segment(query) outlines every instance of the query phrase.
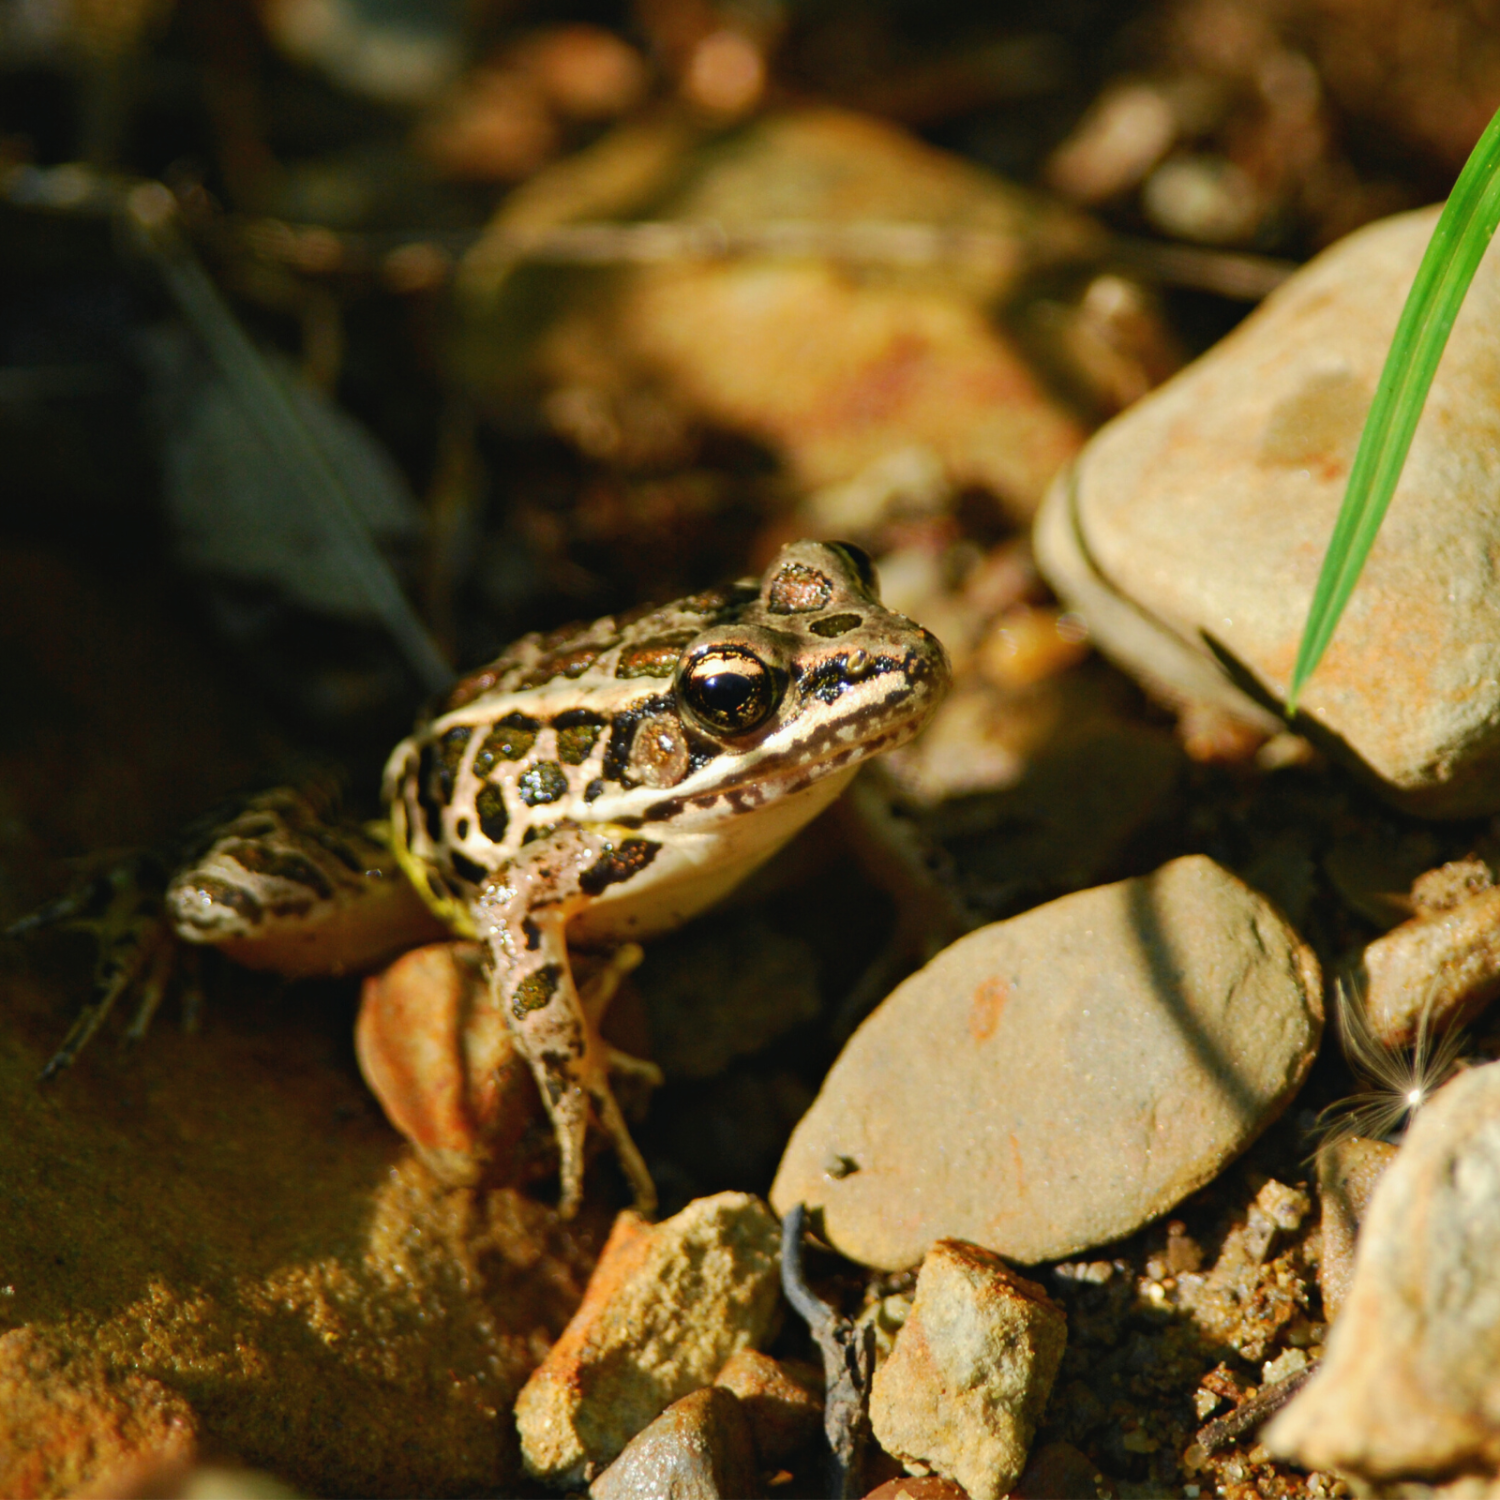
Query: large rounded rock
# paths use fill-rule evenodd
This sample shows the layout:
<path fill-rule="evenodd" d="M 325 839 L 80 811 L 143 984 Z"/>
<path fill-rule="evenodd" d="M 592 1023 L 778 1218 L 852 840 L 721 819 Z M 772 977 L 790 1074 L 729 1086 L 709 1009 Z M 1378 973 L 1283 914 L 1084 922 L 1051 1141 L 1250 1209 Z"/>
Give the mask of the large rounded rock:
<path fill-rule="evenodd" d="M 790 1142 L 771 1193 L 782 1214 L 799 1201 L 821 1211 L 823 1233 L 835 1247 L 860 1262 L 889 1269 L 912 1265 L 940 1237 L 964 1238 L 1025 1264 L 1061 1257 L 1127 1234 L 1209 1180 L 1260 1132 L 1296 1091 L 1316 1051 L 1323 1019 L 1316 960 L 1270 904 L 1208 858 L 1190 855 L 1144 877 L 1081 892 L 964 937 L 899 987 L 853 1036 Z"/>
<path fill-rule="evenodd" d="M 1101 431 L 1053 488 L 1038 524 L 1038 560 L 1058 591 L 1088 617 L 1100 647 L 1129 668 L 1178 696 L 1219 702 L 1271 728 L 1287 689 L 1308 605 L 1394 326 L 1437 218 L 1435 208 L 1388 219 L 1348 237 L 1303 269 L 1215 349 Z M 1493 583 L 1500 542 L 1500 498 L 1495 455 L 1500 449 L 1500 347 L 1491 334 L 1500 315 L 1500 263 L 1492 253 L 1482 265 L 1458 319 L 1387 518 L 1332 645 L 1301 701 L 1311 730 L 1328 748 L 1370 771 L 1391 794 L 1414 810 L 1442 817 L 1500 809 L 1500 595 Z"/>
<path fill-rule="evenodd" d="M 1500 1462 L 1500 1266 L 1494 1249 L 1500 1236 L 1500 1065 L 1488 1064 L 1456 1078 L 1419 1114 L 1399 1152 L 1379 1181 L 1362 1224 L 1351 1287 L 1317 1375 L 1264 1432 L 1273 1453 L 1309 1468 L 1336 1468 L 1379 1483 L 1411 1478 L 1435 1479 L 1477 1470 L 1493 1475 Z"/>

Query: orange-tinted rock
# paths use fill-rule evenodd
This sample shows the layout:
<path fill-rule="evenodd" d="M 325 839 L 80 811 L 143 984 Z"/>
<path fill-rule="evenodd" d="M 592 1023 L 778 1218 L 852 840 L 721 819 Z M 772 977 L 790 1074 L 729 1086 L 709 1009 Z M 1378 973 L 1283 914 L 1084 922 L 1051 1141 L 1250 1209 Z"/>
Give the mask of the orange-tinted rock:
<path fill-rule="evenodd" d="M 1066 1341 L 1066 1316 L 1041 1287 L 1016 1274 L 994 1253 L 958 1240 L 940 1240 L 929 1251 L 918 1275 L 914 1302 L 890 1357 L 876 1371 L 870 1398 L 870 1424 L 883 1449 L 912 1468 L 934 1472 L 960 1483 L 975 1500 L 999 1500 L 1016 1482 L 1025 1466 L 1029 1444 L 1044 1410 Z"/>
<path fill-rule="evenodd" d="M 72 1492 L 87 1484 L 96 1489 L 145 1469 L 190 1460 L 197 1447 L 198 1423 L 188 1402 L 152 1377 L 112 1367 L 108 1360 L 90 1357 L 86 1351 L 68 1352 L 24 1327 L 0 1336 L 0 1492 L 13 1500 L 29 1500 Z"/>
<path fill-rule="evenodd" d="M 905 1476 L 886 1481 L 870 1492 L 864 1500 L 969 1500 L 968 1492 L 954 1481 L 933 1475 L 925 1476 Z"/>
<path fill-rule="evenodd" d="M 515 1050 L 500 1009 L 491 1002 L 474 944 L 440 943 L 411 951 L 381 973 L 365 979 L 355 1037 L 361 1071 L 389 1118 L 441 1180 L 456 1185 L 474 1184 L 490 1169 L 501 1179 L 513 1175 L 518 1149 L 527 1125 L 541 1116 L 541 1104 L 528 1066 Z"/>
<path fill-rule="evenodd" d="M 515 1410 L 525 1464 L 532 1474 L 554 1484 L 574 1484 L 594 1477 L 621 1452 L 626 1443 L 674 1401 L 711 1382 L 732 1354 L 759 1341 L 767 1333 L 779 1295 L 779 1227 L 764 1203 L 748 1194 L 727 1192 L 694 1201 L 672 1218 L 652 1227 L 629 1209 L 619 1216 L 577 1313 L 520 1394 Z"/>
<path fill-rule="evenodd" d="M 795 1377 L 792 1368 L 755 1349 L 744 1349 L 729 1357 L 713 1383 L 731 1391 L 738 1399 L 749 1422 L 762 1467 L 770 1469 L 785 1463 L 818 1437 L 822 1427 L 823 1402 L 817 1390 L 822 1381 L 810 1367 L 797 1367 Z"/>

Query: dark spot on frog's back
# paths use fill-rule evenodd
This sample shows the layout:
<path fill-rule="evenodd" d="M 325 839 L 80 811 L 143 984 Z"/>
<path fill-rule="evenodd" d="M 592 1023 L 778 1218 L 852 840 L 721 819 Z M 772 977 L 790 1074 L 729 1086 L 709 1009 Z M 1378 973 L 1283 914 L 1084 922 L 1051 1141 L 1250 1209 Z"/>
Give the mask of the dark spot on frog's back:
<path fill-rule="evenodd" d="M 528 806 L 543 805 L 558 801 L 567 794 L 569 787 L 567 775 L 556 761 L 540 761 L 528 767 L 517 780 L 517 789 L 522 801 Z"/>
<path fill-rule="evenodd" d="M 502 788 L 492 783 L 488 783 L 480 789 L 475 801 L 475 808 L 481 831 L 487 840 L 497 844 L 504 840 L 508 828 L 509 818 Z"/>
<path fill-rule="evenodd" d="M 578 646 L 570 649 L 550 653 L 542 658 L 522 677 L 520 685 L 525 688 L 544 686 L 558 677 L 576 680 L 589 670 L 601 655 L 601 648 L 597 646 Z"/>
<path fill-rule="evenodd" d="M 249 923 L 255 924 L 264 920 L 264 911 L 260 902 L 248 891 L 241 887 L 214 877 L 200 877 L 192 881 L 190 889 L 207 898 L 212 904 L 230 909 Z M 181 917 L 188 925 L 212 927 L 212 920 L 199 922 L 191 906 L 184 906 Z"/>
<path fill-rule="evenodd" d="M 607 721 L 602 716 L 587 710 L 571 710 L 553 718 L 559 761 L 569 765 L 581 765 L 592 751 Z"/>
<path fill-rule="evenodd" d="M 487 735 L 475 757 L 474 774 L 483 780 L 499 760 L 518 761 L 531 751 L 540 727 L 540 721 L 513 711 L 496 724 Z"/>
<path fill-rule="evenodd" d="M 520 982 L 512 998 L 511 1009 L 516 1019 L 523 1020 L 530 1012 L 546 1007 L 557 989 L 561 978 L 561 967 L 556 964 L 548 964 L 538 969 Z"/>
<path fill-rule="evenodd" d="M 326 875 L 306 857 L 251 841 L 235 840 L 226 845 L 225 852 L 249 872 L 286 881 L 312 891 L 323 900 L 332 896 L 332 886 Z"/>
<path fill-rule="evenodd" d="M 450 851 L 449 862 L 455 874 L 471 885 L 481 885 L 490 873 L 485 868 L 458 851 Z"/>
<path fill-rule="evenodd" d="M 471 726 L 457 726 L 446 731 L 440 738 L 438 754 L 438 782 L 443 802 L 451 801 L 456 773 L 472 733 Z"/>
<path fill-rule="evenodd" d="M 695 631 L 670 633 L 622 649 L 614 675 L 620 679 L 632 679 L 645 677 L 667 678 L 673 675 L 682 651 L 695 637 Z"/>
<path fill-rule="evenodd" d="M 415 781 L 415 800 L 422 817 L 428 837 L 435 842 L 442 838 L 442 801 L 435 789 L 436 759 L 431 743 L 423 746 L 418 759 Z"/>
<path fill-rule="evenodd" d="M 595 864 L 583 871 L 579 878 L 580 889 L 586 894 L 596 896 L 611 885 L 627 881 L 650 865 L 659 851 L 660 845 L 650 840 L 639 838 L 627 838 L 617 846 L 607 847 Z"/>

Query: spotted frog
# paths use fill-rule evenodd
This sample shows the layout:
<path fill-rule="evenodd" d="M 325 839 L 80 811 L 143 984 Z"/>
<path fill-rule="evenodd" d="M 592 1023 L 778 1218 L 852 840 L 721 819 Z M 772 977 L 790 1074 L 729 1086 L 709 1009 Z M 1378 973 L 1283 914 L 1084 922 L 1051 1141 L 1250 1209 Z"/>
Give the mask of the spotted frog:
<path fill-rule="evenodd" d="M 385 774 L 390 856 L 366 838 L 331 834 L 282 792 L 260 801 L 170 881 L 165 908 L 180 939 L 217 944 L 246 963 L 301 972 L 359 966 L 414 939 L 431 918 L 482 945 L 491 994 L 538 1083 L 561 1152 L 561 1212 L 572 1214 L 580 1199 L 589 1115 L 607 1131 L 643 1212 L 655 1205 L 652 1182 L 609 1086 L 610 1054 L 572 976 L 568 946 L 614 946 L 673 929 L 724 895 L 837 796 L 864 760 L 907 741 L 926 724 L 948 685 L 948 661 L 933 634 L 881 605 L 871 561 L 851 545 L 802 541 L 783 548 L 761 577 L 584 625 L 526 637 L 459 683 L 391 754 Z M 407 883 L 425 902 L 426 913 L 409 905 Z"/>

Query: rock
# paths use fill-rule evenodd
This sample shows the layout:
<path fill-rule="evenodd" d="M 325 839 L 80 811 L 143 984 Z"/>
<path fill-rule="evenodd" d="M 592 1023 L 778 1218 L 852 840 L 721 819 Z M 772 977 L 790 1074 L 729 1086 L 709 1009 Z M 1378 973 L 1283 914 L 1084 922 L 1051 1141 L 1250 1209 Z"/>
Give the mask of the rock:
<path fill-rule="evenodd" d="M 1279 719 L 1309 601 L 1391 335 L 1438 214 L 1433 208 L 1384 220 L 1348 237 L 1304 267 L 1217 347 L 1100 431 L 1051 491 L 1036 528 L 1038 562 L 1060 594 L 1087 617 L 1099 648 L 1174 698 L 1218 702 L 1271 731 Z M 1500 809 L 1500 596 L 1493 587 L 1491 557 L 1500 540 L 1500 495 L 1492 481 L 1492 456 L 1500 437 L 1500 357 L 1489 334 L 1500 313 L 1500 259 L 1491 254 L 1481 266 L 1459 316 L 1388 515 L 1330 649 L 1302 698 L 1300 727 L 1331 753 L 1365 770 L 1394 801 L 1429 816 L 1468 816 Z"/>
<path fill-rule="evenodd" d="M 1243 1223 L 1236 1224 L 1225 1236 L 1214 1264 L 1208 1272 L 1180 1270 L 1175 1276 L 1177 1305 L 1190 1316 L 1208 1345 L 1230 1345 L 1247 1361 L 1260 1362 L 1284 1329 L 1300 1315 L 1306 1300 L 1300 1289 L 1303 1281 L 1312 1279 L 1283 1255 L 1273 1254 L 1278 1237 L 1297 1232 L 1312 1206 L 1307 1193 L 1271 1178 L 1262 1184 L 1249 1206 Z"/>
<path fill-rule="evenodd" d="M 1077 1448 L 1065 1441 L 1043 1446 L 1031 1456 L 1012 1494 L 1012 1500 L 1098 1500 L 1102 1478 L 1097 1465 Z"/>
<path fill-rule="evenodd" d="M 590 1500 L 737 1500 L 759 1493 L 755 1454 L 749 1424 L 737 1398 L 723 1387 L 709 1385 L 674 1402 L 628 1443 L 620 1454 L 589 1487 Z"/>
<path fill-rule="evenodd" d="M 73 1500 L 299 1500 L 299 1493 L 261 1471 L 180 1463 L 151 1465 L 105 1487 L 78 1494 Z"/>
<path fill-rule="evenodd" d="M 702 138 L 675 118 L 630 124 L 517 189 L 466 261 L 460 279 L 464 373 L 499 419 L 511 421 L 539 395 L 548 421 L 596 457 L 633 466 L 690 461 L 695 426 L 738 432 L 780 454 L 800 490 L 846 483 L 913 451 L 936 467 L 947 490 L 974 484 L 1002 498 L 1019 516 L 1032 514 L 1049 479 L 1082 442 L 1081 426 L 1046 390 L 991 312 L 1020 294 L 1023 270 L 1059 253 L 1086 254 L 1101 241 L 1091 223 L 869 117 L 823 108 L 768 114 L 735 133 Z M 883 220 L 993 236 L 1001 254 L 927 263 L 879 252 L 851 259 L 835 250 L 704 259 L 684 255 L 655 266 L 611 267 L 608 273 L 513 265 L 505 236 L 588 219 L 625 220 L 640 216 L 756 232 L 790 220 L 837 236 Z"/>
<path fill-rule="evenodd" d="M 913 1476 L 891 1479 L 881 1484 L 866 1496 L 864 1500 L 969 1500 L 967 1493 L 961 1486 L 950 1480 L 935 1476 Z"/>
<path fill-rule="evenodd" d="M 1494 1250 L 1500 1239 L 1500 1065 L 1488 1064 L 1456 1077 L 1419 1113 L 1394 1161 L 1376 1186 L 1362 1225 L 1351 1286 L 1316 1376 L 1261 1435 L 1272 1453 L 1310 1469 L 1336 1468 L 1377 1484 L 1411 1477 L 1433 1480 L 1475 1470 L 1493 1473 L 1500 1460 L 1500 1265 Z"/>
<path fill-rule="evenodd" d="M 541 1117 L 541 1104 L 528 1066 L 515 1050 L 499 1008 L 490 1003 L 476 944 L 439 943 L 413 950 L 364 983 L 354 1042 L 361 1072 L 389 1118 L 440 1180 L 458 1186 L 474 1184 L 490 1169 L 515 1171 L 517 1149 L 528 1124 Z"/>
<path fill-rule="evenodd" d="M 761 1465 L 768 1470 L 784 1464 L 816 1439 L 822 1428 L 821 1374 L 809 1366 L 790 1366 L 756 1350 L 744 1349 L 730 1356 L 713 1383 L 734 1393 L 747 1419 Z"/>
<path fill-rule="evenodd" d="M 592 1479 L 668 1405 L 711 1381 L 731 1355 L 758 1342 L 767 1333 L 779 1296 L 779 1226 L 761 1201 L 745 1193 L 727 1192 L 694 1201 L 674 1217 L 652 1227 L 631 1210 L 620 1214 L 576 1315 L 522 1390 L 515 1407 L 524 1463 L 532 1475 L 559 1486 Z"/>
<path fill-rule="evenodd" d="M 1500 993 L 1500 887 L 1478 891 L 1450 907 L 1422 912 L 1367 945 L 1363 952 L 1361 998 L 1372 1038 L 1389 1048 L 1411 1046 L 1425 1010 L 1430 1031 L 1439 1031 L 1471 1020 Z"/>
<path fill-rule="evenodd" d="M 1188 856 L 1148 876 L 1074 894 L 963 938 L 896 989 L 850 1040 L 788 1146 L 771 1194 L 782 1213 L 800 1201 L 819 1211 L 822 1232 L 839 1251 L 865 1264 L 894 1269 L 912 1265 L 938 1237 L 964 1237 L 1024 1263 L 1060 1258 L 1127 1234 L 1211 1179 L 1270 1122 L 1296 1091 L 1317 1050 L 1323 1013 L 1317 962 L 1268 902 L 1204 856 Z"/>
<path fill-rule="evenodd" d="M 937 1241 L 921 1264 L 912 1311 L 897 1336 L 894 1351 L 875 1373 L 870 1400 L 871 1428 L 883 1448 L 911 1468 L 932 1470 L 961 1484 L 974 1500 L 996 1500 L 1010 1490 L 1023 1470 L 1032 1437 L 1046 1404 L 1066 1340 L 1066 1316 L 1041 1287 L 1013 1273 L 996 1255 L 961 1240 Z"/>
<path fill-rule="evenodd" d="M 156 1379 L 119 1368 L 80 1349 L 75 1356 L 28 1328 L 15 1328 L 0 1337 L 0 1492 L 17 1500 L 72 1493 L 83 1488 L 121 1487 L 134 1473 L 190 1462 L 197 1449 L 199 1424 L 189 1402 Z"/>
<path fill-rule="evenodd" d="M 1358 1231 L 1376 1186 L 1398 1151 L 1387 1142 L 1355 1136 L 1329 1142 L 1317 1152 L 1318 1192 L 1321 1208 L 1318 1280 L 1326 1320 L 1331 1324 L 1340 1317 L 1352 1280 Z"/>
<path fill-rule="evenodd" d="M 758 1051 L 794 1027 L 816 1020 L 821 1009 L 817 958 L 805 941 L 779 932 L 754 912 L 733 911 L 706 918 L 667 942 L 656 945 L 643 964 L 637 980 L 642 993 L 651 1034 L 653 1055 L 668 1078 L 704 1079 L 720 1073 L 735 1059 Z"/>

